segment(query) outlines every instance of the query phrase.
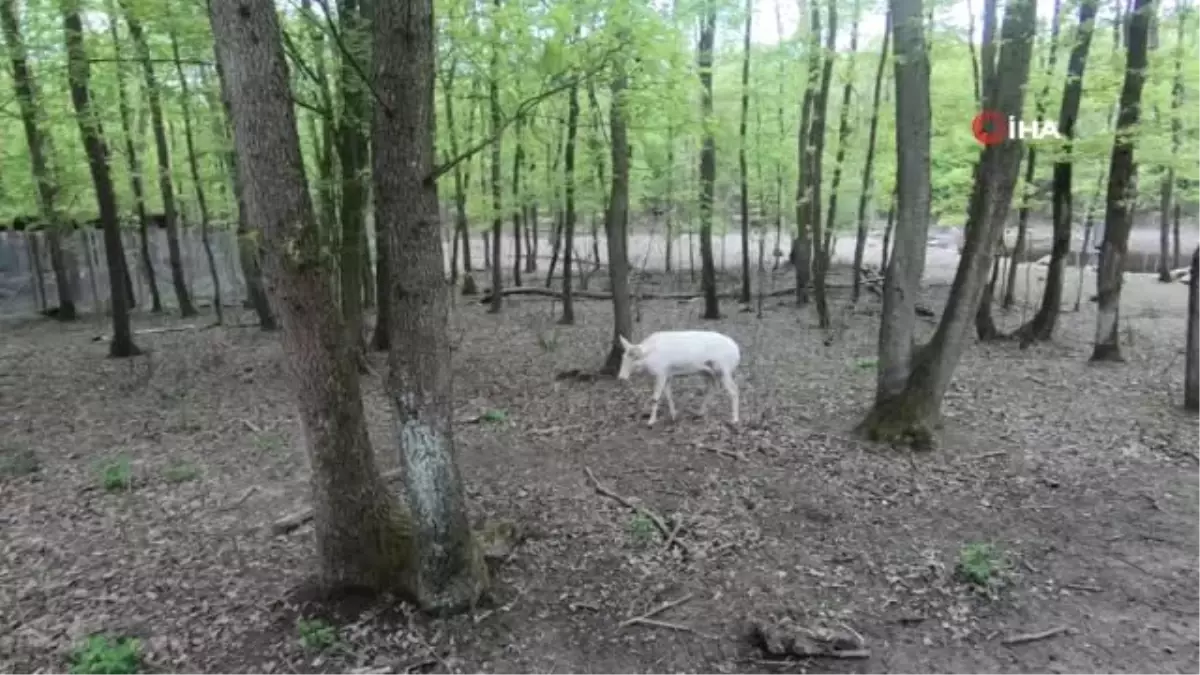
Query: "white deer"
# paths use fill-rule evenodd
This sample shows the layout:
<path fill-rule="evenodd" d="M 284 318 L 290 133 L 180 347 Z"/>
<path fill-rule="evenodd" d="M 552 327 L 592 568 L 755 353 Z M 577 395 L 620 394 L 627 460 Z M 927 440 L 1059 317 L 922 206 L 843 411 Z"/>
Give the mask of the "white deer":
<path fill-rule="evenodd" d="M 671 420 L 677 418 L 670 388 L 670 378 L 676 375 L 702 374 L 705 378 L 706 387 L 699 414 L 703 417 L 719 380 L 730 397 L 733 423 L 739 423 L 739 391 L 732 374 L 741 361 L 740 349 L 733 339 L 723 334 L 710 331 L 666 331 L 652 333 L 639 344 L 630 343 L 623 335 L 619 338 L 624 351 L 618 378 L 627 381 L 633 373 L 643 371 L 654 375 L 655 383 L 649 426 L 656 423 L 660 398 L 665 394 Z"/>

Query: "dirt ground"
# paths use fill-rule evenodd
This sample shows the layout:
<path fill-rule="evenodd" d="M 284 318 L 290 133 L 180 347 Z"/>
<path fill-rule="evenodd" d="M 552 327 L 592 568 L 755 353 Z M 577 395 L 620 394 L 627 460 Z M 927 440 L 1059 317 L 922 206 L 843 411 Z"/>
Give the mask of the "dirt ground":
<path fill-rule="evenodd" d="M 873 392 L 879 302 L 870 296 L 847 313 L 844 291 L 834 291 L 841 331 L 827 347 L 810 311 L 799 312 L 784 299 L 767 300 L 762 320 L 728 302 L 722 321 L 701 323 L 697 303 L 646 302 L 637 332 L 702 325 L 730 333 L 743 347 L 741 427 L 729 428 L 727 399 L 717 397 L 706 421 L 694 418 L 699 383 L 676 383 L 681 419 L 646 428 L 650 383 L 555 381 L 557 371 L 598 366 L 612 329 L 607 302 L 580 301 L 576 327 L 555 327 L 558 305 L 544 299 L 511 299 L 500 316 L 461 299 L 454 318 L 457 415 L 504 411 L 504 420 L 457 425 L 457 448 L 474 518 L 509 518 L 529 536 L 495 571 L 495 601 L 466 616 L 431 620 L 389 601 L 307 602 L 299 592 L 312 568 L 312 530 L 272 537 L 270 523 L 306 504 L 308 473 L 294 399 L 285 379 L 277 337 L 243 326 L 139 335 L 148 358 L 106 360 L 100 322 L 66 327 L 42 319 L 0 325 L 0 446 L 34 451 L 41 468 L 29 477 L 0 477 L 0 672 L 63 672 L 71 645 L 94 630 L 139 636 L 151 671 L 168 672 L 1198 672 L 1197 418 L 1180 410 L 1187 287 L 1129 275 L 1122 310 L 1125 365 L 1088 365 L 1095 305 L 1064 314 L 1056 342 L 1022 351 L 1009 342 L 969 347 L 945 404 L 947 423 L 940 450 L 917 456 L 861 442 L 850 432 Z M 745 637 L 754 619 L 856 632 L 870 651 L 869 658 L 769 661 Z M 376 354 L 365 391 L 373 441 L 385 469 L 398 463 L 381 383 L 385 360 Z M 962 547 L 982 542 L 995 546 L 994 586 L 984 593 L 955 574 Z M 586 468 L 608 488 L 657 512 L 674 527 L 687 555 L 587 481 Z M 301 645 L 299 615 L 322 617 L 339 626 L 339 647 L 316 652 Z M 100 485 L 104 462 L 131 460 L 133 489 L 108 492 Z M 621 621 L 690 594 L 690 599 L 655 616 L 667 625 L 621 625 Z M 204 324 L 210 317 L 188 322 L 137 316 L 137 326 Z M 1008 646 L 1005 639 L 1062 628 L 1052 637 Z M 947 289 L 933 284 L 924 301 L 940 309 Z M 1011 329 L 1029 309 L 1017 308 L 997 319 Z"/>

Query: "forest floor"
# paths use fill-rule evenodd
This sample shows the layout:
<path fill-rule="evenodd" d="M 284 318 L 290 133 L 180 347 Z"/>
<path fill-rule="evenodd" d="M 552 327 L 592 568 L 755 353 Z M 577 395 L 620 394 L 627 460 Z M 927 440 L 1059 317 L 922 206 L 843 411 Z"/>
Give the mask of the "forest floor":
<path fill-rule="evenodd" d="M 457 416 L 497 419 L 456 425 L 456 446 L 474 517 L 515 521 L 528 537 L 495 571 L 494 603 L 463 616 L 430 620 L 394 602 L 311 602 L 298 592 L 313 568 L 311 528 L 274 537 L 270 524 L 306 504 L 309 491 L 303 440 L 277 337 L 249 327 L 203 328 L 210 319 L 136 317 L 136 327 L 196 325 L 202 328 L 137 336 L 147 358 L 107 360 L 103 323 L 7 322 L 0 341 L 0 461 L 28 451 L 40 469 L 26 477 L 0 476 L 0 672 L 64 672 L 71 647 L 96 630 L 142 638 L 147 670 L 164 672 L 1196 672 L 1199 668 L 1197 418 L 1180 410 L 1187 287 L 1130 274 L 1122 296 L 1124 365 L 1088 365 L 1095 305 L 1063 314 L 1056 342 L 1022 351 L 1009 342 L 969 346 L 945 403 L 946 423 L 940 450 L 916 455 L 862 442 L 851 431 L 871 399 L 879 304 L 871 295 L 837 319 L 846 325 L 827 348 L 809 309 L 800 314 L 785 298 L 767 300 L 762 320 L 728 302 L 722 321 L 700 322 L 697 303 L 645 302 L 637 332 L 702 324 L 727 332 L 743 345 L 741 427 L 728 427 L 728 399 L 716 397 L 707 420 L 695 419 L 700 384 L 676 383 L 680 420 L 646 428 L 651 383 L 557 381 L 559 370 L 599 366 L 610 337 L 611 313 L 607 302 L 579 301 L 576 327 L 555 327 L 559 305 L 543 298 L 510 298 L 499 316 L 461 300 L 454 317 Z M 746 636 L 755 621 L 858 634 L 870 657 L 771 661 Z M 398 464 L 383 390 L 384 356 L 376 354 L 364 389 L 373 441 L 384 468 Z M 666 543 L 648 522 L 592 488 L 587 469 L 606 487 L 662 515 L 688 553 Z M 336 644 L 321 650 L 299 616 L 322 618 L 336 627 Z M 660 625 L 621 622 L 686 595 L 691 598 L 653 617 Z M 972 568 L 990 580 L 981 588 L 958 571 L 966 547 Z M 947 289 L 934 285 L 924 301 L 940 309 Z M 124 460 L 133 479 L 129 488 L 105 490 L 125 477 Z M 1045 638 L 1006 645 L 1006 640 L 1048 631 Z M 1011 330 L 1022 312 L 996 315 Z"/>

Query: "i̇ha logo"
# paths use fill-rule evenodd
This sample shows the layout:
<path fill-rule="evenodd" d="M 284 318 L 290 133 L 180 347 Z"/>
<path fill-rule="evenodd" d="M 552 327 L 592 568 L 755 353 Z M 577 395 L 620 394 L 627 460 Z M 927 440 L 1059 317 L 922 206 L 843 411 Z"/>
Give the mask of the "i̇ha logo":
<path fill-rule="evenodd" d="M 980 144 L 986 146 L 996 145 L 1010 139 L 1039 140 L 1048 138 L 1055 139 L 1062 139 L 1055 121 L 1025 122 L 1011 115 L 1007 116 L 997 110 L 983 110 L 973 119 L 972 126 L 973 135 Z"/>

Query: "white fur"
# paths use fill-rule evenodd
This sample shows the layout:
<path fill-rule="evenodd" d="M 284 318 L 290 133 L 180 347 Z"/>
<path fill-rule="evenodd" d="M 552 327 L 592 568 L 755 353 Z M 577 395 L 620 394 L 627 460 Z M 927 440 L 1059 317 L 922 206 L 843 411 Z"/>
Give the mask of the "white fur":
<path fill-rule="evenodd" d="M 704 416 L 712 394 L 719 380 L 730 397 L 733 423 L 739 423 L 739 391 L 732 374 L 740 363 L 740 349 L 733 339 L 723 334 L 710 331 L 667 331 L 652 333 L 639 344 L 632 344 L 623 336 L 619 337 L 624 350 L 619 379 L 626 380 L 635 372 L 647 372 L 656 377 L 649 425 L 655 425 L 660 398 L 665 393 L 670 416 L 674 421 L 676 414 L 670 388 L 670 378 L 676 375 L 700 374 L 706 378 L 706 389 L 699 413 Z"/>

